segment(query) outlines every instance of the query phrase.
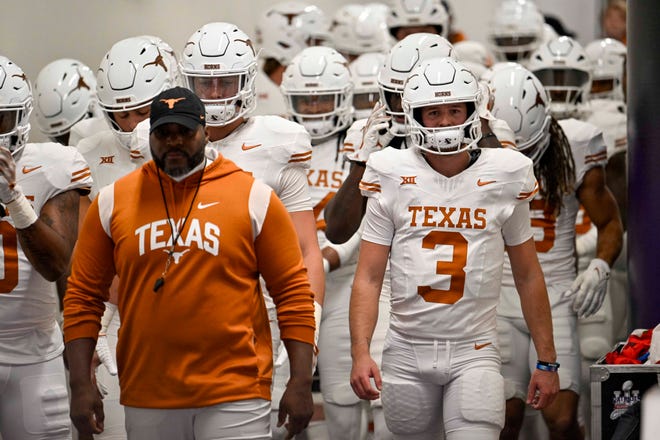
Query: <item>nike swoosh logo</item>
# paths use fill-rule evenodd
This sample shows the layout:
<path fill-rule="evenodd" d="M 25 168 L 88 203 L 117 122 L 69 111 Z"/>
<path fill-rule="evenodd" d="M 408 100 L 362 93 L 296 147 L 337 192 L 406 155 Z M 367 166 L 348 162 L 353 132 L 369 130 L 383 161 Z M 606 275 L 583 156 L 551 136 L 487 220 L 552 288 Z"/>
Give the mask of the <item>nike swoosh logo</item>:
<path fill-rule="evenodd" d="M 482 186 L 483 186 L 497 182 L 495 181 L 497 180 L 486 181 L 482 181 L 480 178 L 477 182 L 477 185 L 481 187 Z"/>
<path fill-rule="evenodd" d="M 38 166 L 29 168 L 25 166 L 22 169 L 22 173 L 25 174 L 27 174 L 37 170 L 41 168 L 43 166 Z"/>
<path fill-rule="evenodd" d="M 199 202 L 197 206 L 197 209 L 202 210 L 218 204 L 220 202 L 214 202 L 203 204 L 205 203 Z"/>
<path fill-rule="evenodd" d="M 247 151 L 258 147 L 262 145 L 263 144 L 247 145 L 244 142 L 241 147 L 243 151 Z"/>
<path fill-rule="evenodd" d="M 486 342 L 488 343 L 480 344 L 475 343 L 474 345 L 474 349 L 477 350 L 481 350 L 483 348 L 488 346 L 492 344 L 492 342 Z"/>

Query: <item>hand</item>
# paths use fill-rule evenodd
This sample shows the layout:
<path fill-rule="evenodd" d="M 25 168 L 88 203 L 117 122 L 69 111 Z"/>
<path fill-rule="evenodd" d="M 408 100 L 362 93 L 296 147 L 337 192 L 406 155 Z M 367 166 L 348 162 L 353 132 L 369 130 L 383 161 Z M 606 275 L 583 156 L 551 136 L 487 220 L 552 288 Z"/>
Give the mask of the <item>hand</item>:
<path fill-rule="evenodd" d="M 93 434 L 99 434 L 103 431 L 104 415 L 102 399 L 96 387 L 90 382 L 83 386 L 71 388 L 71 393 L 70 414 L 72 421 L 78 432 L 80 440 L 93 439 Z"/>
<path fill-rule="evenodd" d="M 16 166 L 10 151 L 4 147 L 0 147 L 0 201 L 5 204 L 9 203 L 18 197 L 21 193 L 20 187 L 16 183 Z"/>
<path fill-rule="evenodd" d="M 532 374 L 528 389 L 527 404 L 538 410 L 543 409 L 550 405 L 559 391 L 559 379 L 557 371 L 551 372 L 535 369 Z"/>
<path fill-rule="evenodd" d="M 280 427 L 284 425 L 288 432 L 286 439 L 292 439 L 296 435 L 301 433 L 308 425 L 312 417 L 314 408 L 311 387 L 311 383 L 306 381 L 298 381 L 292 378 L 288 382 L 284 393 L 280 401 L 277 426 Z"/>
<path fill-rule="evenodd" d="M 106 335 L 99 335 L 97 340 L 96 349 L 96 353 L 100 362 L 107 370 L 109 374 L 115 376 L 118 372 L 117 366 L 115 360 L 108 344 Z"/>
<path fill-rule="evenodd" d="M 362 129 L 362 136 L 360 142 L 355 151 L 347 154 L 349 160 L 361 162 L 366 162 L 370 154 L 375 151 L 378 151 L 387 146 L 394 136 L 389 131 L 391 117 L 385 113 L 385 105 L 377 103 L 374 108 L 365 125 Z"/>
<path fill-rule="evenodd" d="M 350 382 L 354 392 L 359 398 L 369 400 L 375 400 L 379 398 L 382 387 L 382 379 L 377 365 L 373 359 L 369 354 L 365 354 L 353 360 Z M 376 389 L 371 386 L 371 378 L 373 378 L 376 386 Z"/>
<path fill-rule="evenodd" d="M 581 319 L 592 315 L 599 310 L 603 303 L 607 288 L 607 284 L 610 274 L 610 266 L 603 260 L 595 257 L 584 272 L 578 276 L 564 296 L 567 297 L 575 295 L 573 303 L 573 309 Z"/>

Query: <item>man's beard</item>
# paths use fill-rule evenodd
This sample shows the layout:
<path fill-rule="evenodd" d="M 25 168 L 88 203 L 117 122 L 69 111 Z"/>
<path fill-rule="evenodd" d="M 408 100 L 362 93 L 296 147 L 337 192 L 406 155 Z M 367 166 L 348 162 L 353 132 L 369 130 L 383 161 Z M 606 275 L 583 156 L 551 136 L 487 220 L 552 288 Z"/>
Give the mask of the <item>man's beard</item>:
<path fill-rule="evenodd" d="M 172 177 L 179 177 L 188 173 L 197 166 L 204 160 L 204 147 L 200 151 L 191 156 L 184 151 L 179 149 L 169 151 L 161 157 L 157 157 L 154 153 L 153 150 L 151 151 L 153 159 L 158 168 L 167 174 Z M 187 160 L 185 165 L 178 164 L 176 165 L 167 165 L 165 158 L 170 151 L 175 151 L 185 156 Z"/>

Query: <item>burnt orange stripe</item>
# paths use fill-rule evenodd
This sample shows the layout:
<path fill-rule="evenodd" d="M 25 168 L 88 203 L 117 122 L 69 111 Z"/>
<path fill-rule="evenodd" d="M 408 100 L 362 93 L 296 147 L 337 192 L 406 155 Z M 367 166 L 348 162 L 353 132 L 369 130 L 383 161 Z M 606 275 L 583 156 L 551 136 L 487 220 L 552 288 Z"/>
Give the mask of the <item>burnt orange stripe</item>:
<path fill-rule="evenodd" d="M 311 150 L 303 153 L 296 153 L 291 155 L 292 158 L 296 157 L 311 156 L 312 154 Z"/>
<path fill-rule="evenodd" d="M 311 157 L 307 157 L 309 158 L 293 159 L 289 160 L 288 163 L 293 163 L 300 162 L 311 161 Z"/>
<path fill-rule="evenodd" d="M 71 182 L 76 182 L 84 179 L 88 177 L 91 177 L 91 172 L 89 173 L 75 177 L 71 179 Z"/>
<path fill-rule="evenodd" d="M 87 167 L 80 170 L 71 173 L 74 175 L 74 176 L 82 173 L 88 172 L 90 171 L 89 167 Z"/>
<path fill-rule="evenodd" d="M 501 145 L 504 146 L 509 146 L 514 149 L 517 149 L 517 145 L 513 142 L 507 141 L 500 141 Z"/>

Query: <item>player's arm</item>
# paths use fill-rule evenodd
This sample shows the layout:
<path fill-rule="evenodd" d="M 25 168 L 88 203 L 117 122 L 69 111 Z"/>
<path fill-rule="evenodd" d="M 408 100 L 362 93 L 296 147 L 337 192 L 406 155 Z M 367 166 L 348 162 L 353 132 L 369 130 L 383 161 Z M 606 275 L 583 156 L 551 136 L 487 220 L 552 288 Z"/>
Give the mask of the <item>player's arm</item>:
<path fill-rule="evenodd" d="M 77 237 L 78 229 L 78 223 L 77 218 L 80 195 L 77 190 L 69 190 L 52 197 L 42 208 L 38 220 L 28 227 L 23 229 L 17 228 L 17 234 L 23 250 L 31 264 L 43 277 L 50 281 L 56 281 L 68 271 L 71 254 Z"/>
<path fill-rule="evenodd" d="M 312 210 L 291 212 L 290 216 L 297 234 L 305 265 L 307 269 L 310 283 L 314 294 L 315 300 L 319 305 L 323 304 L 325 292 L 325 279 L 322 258 L 322 254 L 318 242 L 316 230 L 316 222 Z"/>
<path fill-rule="evenodd" d="M 362 196 L 359 188 L 359 184 L 364 174 L 366 168 L 363 163 L 353 162 L 347 177 L 335 195 L 329 202 L 324 211 L 324 217 L 326 221 L 326 236 L 331 242 L 339 244 L 348 241 L 351 237 L 358 229 L 365 212 L 366 206 L 366 198 Z"/>
<path fill-rule="evenodd" d="M 391 247 L 362 240 L 360 247 L 360 253 L 351 294 L 349 314 L 349 321 L 351 340 L 351 354 L 353 361 L 351 376 L 351 385 L 358 398 L 372 400 L 378 398 L 382 383 L 378 367 L 370 355 L 370 345 L 374 330 L 377 323 L 379 299 L 388 258 Z M 371 385 L 371 377 L 375 378 L 376 390 Z"/>
<path fill-rule="evenodd" d="M 578 198 L 598 231 L 597 250 L 597 258 L 603 260 L 611 267 L 622 249 L 623 228 L 616 200 L 606 185 L 604 167 L 593 167 L 585 174 L 584 179 L 577 192 Z"/>
<path fill-rule="evenodd" d="M 553 338 L 553 330 L 549 300 L 542 271 L 537 256 L 533 237 L 520 244 L 513 246 L 505 246 L 510 259 L 516 287 L 520 297 L 522 311 L 537 353 L 539 361 L 551 363 L 556 363 L 556 353 Z M 527 403 L 532 405 L 536 409 L 542 409 L 551 403 L 559 389 L 559 380 L 557 372 L 545 371 L 535 369 L 532 375 L 528 392 Z"/>
<path fill-rule="evenodd" d="M 623 229 L 627 230 L 627 196 L 626 159 L 627 151 L 622 151 L 614 154 L 609 158 L 606 168 L 606 180 L 607 186 L 612 193 L 617 203 L 621 217 Z"/>

